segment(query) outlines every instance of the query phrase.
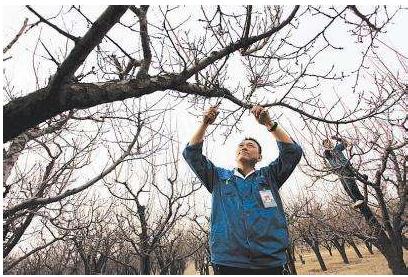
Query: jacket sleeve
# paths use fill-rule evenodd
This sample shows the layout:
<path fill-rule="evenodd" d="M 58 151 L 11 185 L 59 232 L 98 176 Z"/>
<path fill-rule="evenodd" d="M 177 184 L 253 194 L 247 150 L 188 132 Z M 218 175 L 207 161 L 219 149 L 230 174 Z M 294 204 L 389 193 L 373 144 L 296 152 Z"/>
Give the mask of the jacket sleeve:
<path fill-rule="evenodd" d="M 203 142 L 193 145 L 187 144 L 183 152 L 183 156 L 187 163 L 209 192 L 212 192 L 216 176 L 216 168 L 213 163 L 209 160 L 202 154 L 202 150 Z"/>
<path fill-rule="evenodd" d="M 279 154 L 278 158 L 272 162 L 265 168 L 271 175 L 277 183 L 278 189 L 281 187 L 291 174 L 299 162 L 301 158 L 303 153 L 302 149 L 296 142 L 292 143 L 286 143 L 278 141 L 277 144 L 278 144 Z"/>

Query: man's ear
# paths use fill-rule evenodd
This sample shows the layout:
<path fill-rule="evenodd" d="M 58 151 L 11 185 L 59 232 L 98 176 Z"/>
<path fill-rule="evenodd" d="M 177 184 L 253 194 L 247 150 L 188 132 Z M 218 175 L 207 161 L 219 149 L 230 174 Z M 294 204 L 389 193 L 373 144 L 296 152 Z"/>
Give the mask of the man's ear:
<path fill-rule="evenodd" d="M 257 162 L 258 162 L 262 160 L 262 156 L 261 153 L 258 157 Z"/>

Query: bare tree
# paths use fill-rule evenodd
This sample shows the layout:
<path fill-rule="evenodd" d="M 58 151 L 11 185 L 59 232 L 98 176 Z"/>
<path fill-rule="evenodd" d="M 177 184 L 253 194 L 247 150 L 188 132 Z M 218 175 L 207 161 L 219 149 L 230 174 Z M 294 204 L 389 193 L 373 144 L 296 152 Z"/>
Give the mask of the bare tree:
<path fill-rule="evenodd" d="M 149 6 L 109 6 L 95 22 L 91 21 L 80 7 L 73 7 L 58 16 L 81 15 L 90 27 L 86 34 L 75 35 L 66 31 L 28 5 L 27 9 L 39 19 L 32 27 L 44 24 L 69 40 L 71 52 L 62 62 L 52 58 L 57 67 L 47 85 L 22 97 L 12 100 L 4 106 L 4 141 L 9 141 L 26 130 L 65 111 L 76 109 L 85 109 L 102 104 L 130 98 L 138 98 L 157 91 L 172 90 L 184 94 L 209 98 L 223 96 L 242 108 L 252 107 L 251 101 L 258 101 L 253 96 L 257 88 L 282 90 L 281 96 L 263 106 L 280 106 L 295 111 L 308 118 L 333 123 L 347 123 L 375 114 L 384 107 L 385 102 L 374 106 L 365 114 L 355 117 L 359 113 L 348 114 L 337 120 L 330 120 L 314 115 L 309 109 L 314 107 L 315 96 L 311 93 L 306 99 L 298 100 L 292 94 L 311 90 L 316 84 L 305 84 L 313 79 L 334 80 L 343 78 L 344 74 L 337 73 L 331 69 L 323 74 L 311 71 L 311 66 L 318 55 L 327 50 L 341 50 L 325 36 L 336 21 L 346 20 L 345 28 L 350 28 L 359 41 L 368 40 L 365 54 L 371 49 L 378 35 L 385 30 L 387 26 L 399 9 L 390 13 L 387 8 L 374 7 L 372 12 L 366 15 L 353 6 L 339 8 L 305 7 L 297 6 L 290 8 L 280 6 L 255 8 L 251 7 L 236 8 L 228 12 L 222 6 L 202 8 L 199 19 L 204 31 L 197 37 L 189 37 L 188 18 L 179 24 L 174 18 L 174 13 L 181 14 L 181 7 L 157 7 L 154 12 L 162 14 L 159 18 L 152 18 L 149 27 L 148 14 Z M 239 51 L 250 68 L 249 74 L 250 90 L 242 94 L 221 85 L 226 77 L 227 62 L 231 59 L 233 53 Z M 121 19 L 125 13 L 134 13 L 138 18 L 130 22 L 120 23 L 121 27 L 132 34 L 137 31 L 141 37 L 137 48 L 131 51 L 141 53 L 140 58 L 134 57 L 107 34 Z M 308 20 L 311 16 L 322 19 L 321 27 L 304 44 L 291 40 L 291 35 L 304 20 Z M 82 72 L 93 72 L 98 66 L 102 77 L 109 78 L 113 69 L 120 71 L 119 78 L 96 83 L 78 82 L 85 74 L 74 75 L 81 68 Z M 106 54 L 112 50 L 103 51 L 100 44 L 105 37 L 121 53 L 122 61 L 114 54 Z M 85 60 L 92 58 L 95 47 L 97 56 L 91 71 L 81 67 Z M 54 57 L 46 47 L 45 56 Z M 361 63 L 361 68 L 366 63 L 363 56 Z M 138 31 L 132 28 L 137 21 Z M 276 65 L 280 70 L 271 71 Z M 138 68 L 137 74 L 133 74 L 135 68 Z M 189 82 L 193 77 L 196 82 Z"/>
<path fill-rule="evenodd" d="M 406 130 L 406 121 L 407 87 L 404 81 L 406 77 L 406 59 L 397 52 L 393 51 L 399 61 L 399 67 L 395 69 L 386 64 L 379 56 L 373 57 L 373 64 L 378 70 L 371 78 L 376 89 L 372 93 L 370 101 L 375 102 L 387 101 L 385 99 L 396 99 L 393 108 L 354 124 L 353 128 L 343 132 L 339 129 L 335 130 L 328 128 L 330 134 L 336 134 L 353 141 L 353 147 L 348 154 L 353 166 L 354 177 L 360 185 L 360 198 L 365 198 L 365 203 L 359 210 L 360 215 L 364 218 L 367 225 L 362 225 L 357 219 L 358 224 L 347 221 L 356 230 L 368 226 L 368 233 L 356 232 L 363 241 L 374 244 L 386 258 L 389 266 L 393 273 L 406 273 L 406 265 L 403 259 L 403 248 L 406 248 L 407 240 L 404 230 L 406 229 L 407 197 L 406 165 L 407 161 L 406 148 L 407 143 Z M 317 181 L 321 179 L 329 180 L 331 171 L 317 164 L 309 159 L 308 164 L 310 169 L 305 172 Z M 317 155 L 321 156 L 318 144 L 323 138 L 314 137 L 314 147 Z M 352 196 L 348 195 L 337 200 L 341 206 L 350 201 Z M 322 128 L 318 124 L 311 128 L 312 133 L 315 127 Z M 341 208 L 351 214 L 352 210 Z M 316 134 L 322 133 L 317 130 Z"/>
<path fill-rule="evenodd" d="M 327 267 L 325 263 L 321 254 L 320 249 L 324 240 L 324 232 L 316 223 L 315 218 L 322 214 L 321 206 L 317 202 L 313 202 L 307 198 L 303 198 L 302 201 L 297 201 L 297 203 L 294 203 L 287 209 L 290 210 L 292 224 L 289 225 L 289 231 L 292 237 L 298 240 L 300 239 L 310 247 L 314 253 L 319 263 L 320 267 L 322 271 L 327 271 Z M 311 212 L 314 216 L 314 217 L 306 216 Z"/>
<path fill-rule="evenodd" d="M 140 110 L 127 111 L 127 115 L 122 118 L 113 118 L 101 110 L 97 115 L 71 112 L 55 121 L 48 122 L 46 126 L 42 126 L 29 131 L 14 140 L 4 155 L 5 175 L 10 178 L 4 178 L 4 227 L 4 257 L 7 257 L 23 238 L 33 238 L 32 229 L 36 230 L 38 225 L 37 217 L 47 221 L 40 224 L 50 225 L 46 222 L 53 224 L 55 228 L 63 230 L 71 230 L 73 220 L 77 218 L 74 211 L 78 211 L 87 206 L 88 200 L 94 203 L 95 199 L 89 196 L 88 188 L 95 186 L 110 174 L 117 167 L 127 163 L 133 159 L 143 159 L 151 155 L 147 146 L 160 130 L 160 124 L 152 131 L 152 121 L 156 121 L 157 115 L 145 113 L 142 118 Z M 81 247 L 84 237 L 82 227 L 76 227 L 78 233 L 65 240 L 74 242 L 85 267 L 84 273 L 100 272 L 106 260 L 98 251 L 87 252 Z M 100 171 L 92 177 L 87 171 L 91 164 L 98 166 Z M 84 216 L 91 216 L 87 220 L 92 222 L 94 214 L 89 212 Z M 76 123 L 81 123 L 84 128 L 76 130 Z M 113 123 L 113 128 L 106 130 L 102 125 L 108 126 Z M 96 155 L 100 161 L 91 162 Z M 13 260 L 22 261 L 21 259 L 13 255 Z M 104 147 L 107 151 L 105 156 L 101 153 Z M 45 247 L 41 246 L 35 249 L 41 250 Z M 78 131 L 82 131 L 80 135 L 74 134 Z M 100 233 L 102 237 L 108 233 Z M 41 154 L 35 157 L 33 153 Z M 89 124 L 82 123 L 89 120 Z M 157 147 L 151 151 L 158 151 Z M 107 165 L 101 164 L 105 160 Z M 23 255 L 24 259 L 29 256 Z M 34 250 L 29 253 L 34 254 Z M 15 262 L 10 263 L 15 266 Z"/>
<path fill-rule="evenodd" d="M 197 183 L 180 178 L 177 165 L 178 149 L 163 116 L 182 102 L 191 113 L 217 98 L 228 99 L 230 106 L 223 108 L 223 116 L 218 126 L 222 126 L 225 138 L 240 128 L 240 120 L 244 112 L 256 103 L 275 109 L 277 118 L 282 108 L 296 113 L 311 133 L 320 138 L 322 125 L 336 132 L 345 124 L 355 124 L 372 130 L 380 124 L 386 129 L 367 136 L 355 159 L 362 159 L 355 169 L 369 175 L 363 190 L 371 203 L 361 211 L 368 223 L 358 236 L 369 245 L 374 244 L 387 258 L 394 273 L 404 272 L 401 245 L 407 246 L 406 231 L 406 138 L 393 138 L 386 143 L 377 137 L 388 132 L 386 128 L 406 130 L 406 122 L 390 111 L 404 111 L 406 105 L 406 86 L 399 75 L 393 74 L 383 66 L 366 69 L 385 32 L 400 8 L 376 7 L 359 8 L 355 6 L 335 7 L 296 6 L 226 7 L 221 6 L 191 7 L 108 6 L 95 20 L 88 8 L 81 6 L 63 7 L 52 16 L 45 16 L 44 8 L 27 6 L 27 20 L 2 52 L 10 55 L 22 48 L 16 42 L 30 35 L 34 37 L 32 66 L 36 84 L 31 88 L 19 88 L 4 70 L 6 103 L 3 108 L 4 123 L 3 178 L 4 255 L 7 272 L 69 274 L 88 273 L 147 274 L 151 272 L 180 273 L 188 256 L 193 255 L 200 273 L 209 273 L 209 250 L 207 244 L 196 249 L 172 248 L 175 244 L 194 239 L 183 237 L 174 230 L 189 212 L 188 198 L 199 188 Z M 357 41 L 352 45 L 362 51 L 355 68 L 345 70 L 336 66 L 321 69 L 314 66 L 323 54 L 342 53 L 342 44 L 329 37 L 337 23 Z M 319 94 L 320 83 L 338 84 L 345 79 L 354 79 L 354 84 L 350 90 L 356 97 L 357 106 L 335 113 L 343 104 L 339 96 L 333 104 L 326 105 Z M 108 211 L 115 214 L 114 220 L 99 220 L 92 207 L 84 208 L 89 201 L 98 202 L 102 196 L 94 196 L 89 188 L 99 188 L 102 182 L 109 191 L 119 201 Z M 318 256 L 323 230 L 313 228 L 316 218 L 299 218 L 294 224 L 294 238 L 307 242 Z M 364 90 L 363 74 L 373 74 L 379 93 L 371 95 Z M 314 20 L 318 27 L 305 39 L 299 39 L 303 26 Z M 20 241 L 45 236 L 29 250 L 21 252 Z M 232 69 L 238 63 L 242 63 L 242 78 L 237 82 Z M 55 35 L 52 45 L 48 44 L 39 26 Z M 204 232 L 192 232 L 201 246 L 208 237 Z M 11 57 L 5 58 L 6 67 L 18 61 Z M 46 257 L 47 248 L 62 254 Z M 390 193 L 382 187 L 386 184 L 397 189 Z M 379 172 L 372 169 L 376 161 L 381 163 Z M 330 173 L 320 169 L 318 179 Z M 81 216 L 72 211 L 85 208 Z M 161 161 L 164 152 L 171 160 Z M 68 266 L 63 268 L 55 261 L 61 261 Z M 113 233 L 120 233 L 124 238 L 114 237 Z M 372 212 L 374 205 L 382 207 Z M 81 26 L 73 29 L 69 25 Z"/>
<path fill-rule="evenodd" d="M 154 256 L 156 261 L 157 272 L 161 275 L 183 275 L 190 257 L 202 248 L 202 244 L 195 244 L 196 241 L 190 237 L 188 232 L 188 228 L 184 228 L 179 230 L 176 229 L 167 236 L 162 238 L 160 243 L 160 247 L 156 248 L 154 252 Z"/>
<path fill-rule="evenodd" d="M 179 152 L 177 147 L 173 145 L 167 153 L 167 157 L 164 161 L 158 162 L 164 165 L 161 171 L 157 160 L 153 154 L 149 159 L 147 164 L 131 165 L 140 169 L 135 174 L 120 178 L 116 178 L 114 186 L 108 182 L 107 186 L 111 194 L 121 200 L 122 209 L 117 211 L 116 216 L 117 225 L 124 240 L 131 245 L 134 255 L 138 256 L 140 273 L 146 275 L 152 273 L 152 267 L 154 260 L 154 254 L 157 254 L 156 258 L 159 264 L 159 269 L 163 274 L 168 272 L 172 265 L 169 261 L 164 261 L 160 251 L 165 251 L 167 244 L 178 243 L 178 238 L 177 234 L 172 241 L 169 236 L 176 227 L 190 211 L 190 206 L 187 198 L 201 187 L 197 182 L 193 186 L 184 184 L 178 181 L 179 176 L 178 169 Z M 169 256 L 170 261 L 176 262 L 177 257 Z M 182 263 L 182 258 L 177 261 Z M 159 251 L 158 248 L 164 248 Z M 182 265 L 179 270 L 183 269 Z"/>
<path fill-rule="evenodd" d="M 194 215 L 192 220 L 195 224 L 191 234 L 194 238 L 195 244 L 198 245 L 202 245 L 202 247 L 194 254 L 192 258 L 194 262 L 195 269 L 198 270 L 201 275 L 209 275 L 210 273 L 211 260 L 209 242 L 210 235 L 209 230 L 210 224 L 210 220 L 209 216 L 205 216 L 201 217 Z"/>

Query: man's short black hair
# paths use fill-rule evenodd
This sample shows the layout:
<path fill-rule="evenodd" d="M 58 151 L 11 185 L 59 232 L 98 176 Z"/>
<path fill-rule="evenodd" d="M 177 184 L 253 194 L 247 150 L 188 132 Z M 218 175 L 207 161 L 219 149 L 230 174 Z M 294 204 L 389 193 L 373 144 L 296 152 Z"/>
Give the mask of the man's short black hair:
<path fill-rule="evenodd" d="M 259 154 L 262 154 L 262 148 L 259 142 L 255 139 L 251 137 L 247 137 L 242 141 L 249 140 L 250 140 L 256 143 L 258 147 L 259 151 Z"/>

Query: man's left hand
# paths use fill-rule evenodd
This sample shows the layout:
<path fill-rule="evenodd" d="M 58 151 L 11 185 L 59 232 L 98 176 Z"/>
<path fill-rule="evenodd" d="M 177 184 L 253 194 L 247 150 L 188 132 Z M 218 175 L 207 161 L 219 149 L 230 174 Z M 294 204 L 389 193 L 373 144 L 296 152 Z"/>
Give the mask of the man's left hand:
<path fill-rule="evenodd" d="M 271 119 L 267 110 L 263 107 L 259 105 L 255 105 L 251 110 L 251 113 L 254 115 L 257 122 L 268 127 L 268 128 L 272 126 L 273 123 Z"/>

